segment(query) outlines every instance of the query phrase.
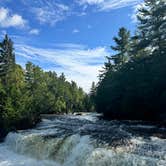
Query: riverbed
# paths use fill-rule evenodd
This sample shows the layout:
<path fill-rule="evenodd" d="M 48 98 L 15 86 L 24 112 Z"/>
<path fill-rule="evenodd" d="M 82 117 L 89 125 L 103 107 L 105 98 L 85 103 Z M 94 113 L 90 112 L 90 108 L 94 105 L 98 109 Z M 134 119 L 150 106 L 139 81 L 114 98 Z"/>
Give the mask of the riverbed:
<path fill-rule="evenodd" d="M 83 115 L 75 115 L 44 116 L 41 121 L 36 127 L 32 129 L 9 133 L 4 142 L 0 144 L 0 166 L 72 166 L 166 166 L 166 129 L 163 127 L 150 124 L 145 124 L 140 121 L 108 121 L 99 119 L 97 114 L 85 114 Z"/>

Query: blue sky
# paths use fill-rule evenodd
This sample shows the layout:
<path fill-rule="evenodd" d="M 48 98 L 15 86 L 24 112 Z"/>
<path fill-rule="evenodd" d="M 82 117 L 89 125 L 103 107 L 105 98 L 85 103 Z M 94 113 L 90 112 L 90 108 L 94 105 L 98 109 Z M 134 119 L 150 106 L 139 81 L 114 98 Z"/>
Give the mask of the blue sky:
<path fill-rule="evenodd" d="M 0 34 L 1 40 L 7 32 L 14 42 L 17 63 L 18 63 L 24 66 L 27 61 L 31 61 L 46 70 L 56 71 L 59 74 L 64 72 L 68 80 L 75 80 L 87 93 L 93 81 L 97 82 L 97 76 L 105 60 L 105 56 L 112 55 L 109 46 L 114 44 L 112 40 L 113 36 L 117 35 L 118 29 L 123 26 L 130 30 L 133 33 L 135 29 L 135 11 L 137 7 L 141 2 L 141 0 L 0 0 Z"/>

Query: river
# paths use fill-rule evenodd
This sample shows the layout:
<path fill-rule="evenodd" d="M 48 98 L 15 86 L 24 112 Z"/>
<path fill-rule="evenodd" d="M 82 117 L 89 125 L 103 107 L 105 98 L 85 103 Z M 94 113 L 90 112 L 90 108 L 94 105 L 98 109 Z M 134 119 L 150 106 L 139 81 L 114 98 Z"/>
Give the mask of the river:
<path fill-rule="evenodd" d="M 16 132 L 12 132 L 8 134 L 4 142 L 0 144 L 0 166 L 166 166 L 166 129 L 161 127 L 157 127 L 153 125 L 145 125 L 141 122 L 121 121 L 111 121 L 99 120 L 95 114 L 87 114 L 80 116 L 69 115 L 59 116 L 44 116 L 41 121 L 34 129 L 24 130 Z"/>

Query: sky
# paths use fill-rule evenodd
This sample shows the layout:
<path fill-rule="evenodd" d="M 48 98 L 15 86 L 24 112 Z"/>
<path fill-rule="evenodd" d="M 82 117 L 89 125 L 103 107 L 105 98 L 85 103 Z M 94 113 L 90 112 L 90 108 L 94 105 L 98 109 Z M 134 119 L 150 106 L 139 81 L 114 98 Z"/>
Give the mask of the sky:
<path fill-rule="evenodd" d="M 110 56 L 114 53 L 110 50 L 110 45 L 114 45 L 112 38 L 116 36 L 120 27 L 124 27 L 128 29 L 133 33 L 134 33 L 136 26 L 136 11 L 137 7 L 141 2 L 141 0 L 0 0 L 0 40 L 2 40 L 4 35 L 7 33 L 14 43 L 16 62 L 24 67 L 27 61 L 30 61 L 37 65 L 38 65 L 46 71 L 54 71 L 59 74 L 64 73 L 69 81 L 73 80 L 88 93 L 93 80 L 97 83 L 99 72 L 102 68 L 106 56 Z"/>

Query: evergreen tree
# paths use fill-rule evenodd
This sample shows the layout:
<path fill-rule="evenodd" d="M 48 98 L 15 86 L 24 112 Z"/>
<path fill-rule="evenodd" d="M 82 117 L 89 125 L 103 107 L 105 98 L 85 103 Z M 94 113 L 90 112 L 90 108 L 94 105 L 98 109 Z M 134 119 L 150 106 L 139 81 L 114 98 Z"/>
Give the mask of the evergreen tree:
<path fill-rule="evenodd" d="M 12 72 L 15 62 L 15 55 L 13 51 L 14 50 L 13 47 L 13 43 L 10 38 L 9 38 L 6 34 L 4 39 L 0 44 L 0 75 L 2 76 L 6 76 L 11 70 Z"/>
<path fill-rule="evenodd" d="M 17 129 L 23 129 L 31 127 L 35 125 L 40 119 L 40 114 L 45 113 L 57 113 L 55 114 L 71 113 L 77 111 L 82 111 L 86 110 L 87 106 L 85 100 L 87 99 L 87 95 L 83 91 L 74 81 L 68 82 L 65 77 L 64 72 L 58 77 L 55 72 L 44 72 L 40 67 L 35 65 L 30 62 L 26 63 L 26 68 L 25 70 L 20 66 L 15 63 L 15 57 L 13 49 L 13 44 L 6 34 L 4 40 L 0 44 L 0 137 L 5 135 L 9 131 Z"/>
<path fill-rule="evenodd" d="M 166 35 L 166 25 L 165 21 L 166 11 L 166 5 L 165 0 L 145 0 L 144 3 L 144 5 L 140 8 L 137 16 L 139 23 L 138 25 L 139 39 L 138 49 L 144 49 L 149 50 L 150 54 L 153 54 L 153 52 L 157 52 L 157 54 L 162 55 L 164 55 L 166 52 L 166 39 L 165 41 Z"/>
<path fill-rule="evenodd" d="M 114 40 L 116 44 L 116 46 L 111 46 L 111 49 L 117 52 L 118 52 L 118 53 L 112 56 L 111 57 L 111 58 L 113 61 L 116 69 L 118 69 L 129 60 L 129 56 L 130 44 L 130 32 L 123 27 L 121 28 L 120 28 L 118 33 L 118 37 L 114 37 Z"/>
<path fill-rule="evenodd" d="M 63 81 L 64 83 L 66 80 L 64 73 L 60 73 L 62 74 L 59 76 L 59 79 Z"/>
<path fill-rule="evenodd" d="M 96 91 L 96 87 L 95 82 L 92 82 L 92 83 L 89 96 L 90 100 L 90 104 L 89 102 L 90 106 L 90 108 L 93 112 L 95 110 L 95 106 L 94 108 L 95 104 Z"/>
<path fill-rule="evenodd" d="M 34 73 L 33 69 L 34 71 L 34 66 L 31 62 L 27 62 L 26 66 L 25 75 L 25 80 L 27 84 L 28 89 L 32 91 L 33 91 L 32 86 L 32 85 L 34 81 L 34 75 L 33 71 Z"/>
<path fill-rule="evenodd" d="M 96 87 L 95 82 L 92 82 L 92 85 L 90 91 L 90 95 L 92 99 L 93 100 L 95 96 L 96 92 Z"/>
<path fill-rule="evenodd" d="M 104 67 L 101 68 L 103 69 L 98 72 L 100 72 L 99 77 L 99 82 L 103 80 L 101 79 L 104 79 L 107 72 L 112 71 L 114 70 L 115 66 L 116 65 L 112 64 L 112 58 L 107 56 L 106 58 L 107 62 L 104 62 Z"/>
<path fill-rule="evenodd" d="M 128 33 L 124 29 L 119 31 L 119 36 L 122 37 L 113 38 L 118 46 L 112 47 L 113 50 L 118 51 L 118 54 L 114 55 L 111 60 L 113 60 L 115 66 L 114 70 L 110 70 L 104 73 L 104 77 L 99 81 L 96 92 L 95 102 L 96 110 L 103 113 L 107 117 L 118 119 L 130 119 L 153 120 L 158 120 L 165 121 L 166 117 L 165 105 L 166 97 L 166 90 L 165 86 L 166 82 L 165 76 L 166 72 L 166 55 L 166 22 L 165 18 L 166 14 L 166 5 L 165 0 L 145 0 L 144 5 L 139 9 L 138 16 L 138 30 L 136 30 L 136 35 L 130 38 Z"/>

